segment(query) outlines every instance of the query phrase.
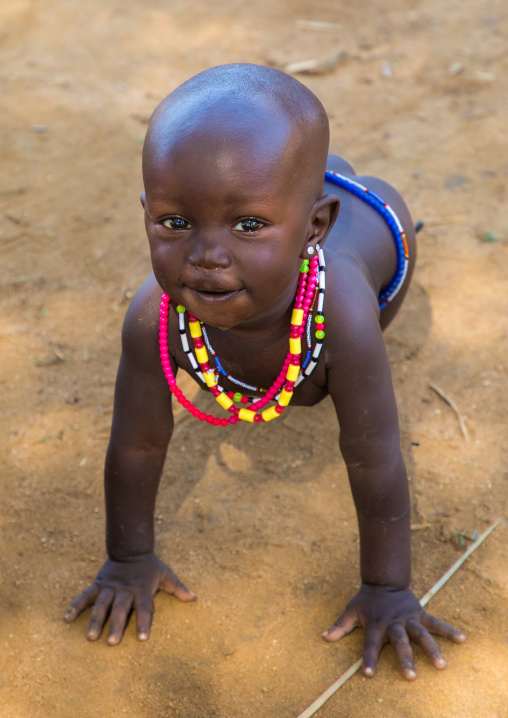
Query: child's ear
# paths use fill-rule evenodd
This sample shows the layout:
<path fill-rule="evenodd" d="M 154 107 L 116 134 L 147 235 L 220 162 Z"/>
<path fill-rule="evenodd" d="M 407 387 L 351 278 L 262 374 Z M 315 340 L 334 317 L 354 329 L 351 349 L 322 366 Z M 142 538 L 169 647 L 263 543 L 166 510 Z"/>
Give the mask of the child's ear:
<path fill-rule="evenodd" d="M 316 200 L 312 208 L 309 218 L 310 226 L 306 242 L 301 254 L 302 259 L 306 259 L 315 254 L 317 243 L 322 247 L 338 215 L 340 204 L 340 200 L 338 196 L 331 194 Z"/>

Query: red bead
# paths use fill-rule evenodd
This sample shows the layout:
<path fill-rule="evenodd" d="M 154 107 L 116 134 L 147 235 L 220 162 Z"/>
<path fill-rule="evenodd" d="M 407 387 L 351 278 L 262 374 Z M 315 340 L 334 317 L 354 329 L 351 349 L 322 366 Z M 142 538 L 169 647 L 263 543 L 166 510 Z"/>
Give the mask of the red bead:
<path fill-rule="evenodd" d="M 315 325 L 317 330 L 324 330 L 325 326 L 324 323 L 316 323 L 316 325 Z"/>
<path fill-rule="evenodd" d="M 205 421 L 207 417 L 206 413 L 205 412 L 201 412 L 200 411 L 199 418 L 201 421 Z"/>
<path fill-rule="evenodd" d="M 220 425 L 224 427 L 226 427 L 228 424 L 228 420 L 226 419 L 220 419 Z"/>
<path fill-rule="evenodd" d="M 186 409 L 187 409 L 191 406 L 191 402 L 187 399 L 183 399 L 182 402 L 182 406 Z"/>
<path fill-rule="evenodd" d="M 210 369 L 211 368 L 208 362 L 204 363 L 199 365 L 201 366 L 203 372 L 208 372 Z"/>
<path fill-rule="evenodd" d="M 211 415 L 207 415 L 206 418 L 207 423 L 212 424 L 214 419 L 215 418 Z"/>
<path fill-rule="evenodd" d="M 275 408 L 276 413 L 280 414 L 284 411 L 284 407 L 282 406 L 277 405 Z"/>
<path fill-rule="evenodd" d="M 311 303 L 312 303 L 311 299 L 305 298 L 303 302 L 304 307 L 310 307 Z"/>
<path fill-rule="evenodd" d="M 234 406 L 230 406 L 227 411 L 231 413 L 235 413 L 235 408 Z"/>
<path fill-rule="evenodd" d="M 202 340 L 197 338 L 195 339 L 194 340 L 194 344 L 196 348 L 203 348 L 204 345 Z"/>
<path fill-rule="evenodd" d="M 291 393 L 293 391 L 293 387 L 294 383 L 292 382 L 288 382 L 284 385 L 284 389 L 287 393 Z"/>
<path fill-rule="evenodd" d="M 233 391 L 229 391 L 228 393 L 227 391 L 227 396 L 231 399 L 235 398 L 234 397 L 234 393 Z"/>
<path fill-rule="evenodd" d="M 197 418 L 200 416 L 200 410 L 195 407 L 193 407 L 192 412 L 193 416 Z"/>
<path fill-rule="evenodd" d="M 240 420 L 235 416 L 233 416 L 229 418 L 229 422 L 230 424 L 234 424 L 238 422 Z"/>
<path fill-rule="evenodd" d="M 250 401 L 249 400 L 248 396 L 242 396 L 241 402 L 244 404 L 246 404 Z"/>
<path fill-rule="evenodd" d="M 260 414 L 256 414 L 254 417 L 254 422 L 257 423 L 261 422 L 262 420 L 262 416 Z"/>
<path fill-rule="evenodd" d="M 218 426 L 220 425 L 220 418 L 216 417 L 213 420 L 213 425 Z"/>

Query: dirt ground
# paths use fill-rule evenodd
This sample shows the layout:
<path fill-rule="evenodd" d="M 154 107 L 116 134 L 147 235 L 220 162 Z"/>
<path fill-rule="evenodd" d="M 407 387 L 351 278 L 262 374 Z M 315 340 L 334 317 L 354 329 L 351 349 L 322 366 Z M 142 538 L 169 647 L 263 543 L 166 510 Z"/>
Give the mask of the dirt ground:
<path fill-rule="evenodd" d="M 326 61 L 343 51 L 334 68 L 323 74 L 298 76 L 321 98 L 331 117 L 332 146 L 362 173 L 383 176 L 403 193 L 415 219 L 427 222 L 419 237 L 419 262 L 406 306 L 386 336 L 400 410 L 403 450 L 410 477 L 413 512 L 414 591 L 421 596 L 464 550 L 456 533 L 482 531 L 496 518 L 508 516 L 508 323 L 508 12 L 505 0 L 369 0 L 356 4 L 342 0 L 224 0 L 220 3 L 149 0 L 11 0 L 0 7 L 0 299 L 1 570 L 0 607 L 0 718 L 51 718 L 128 716 L 134 718 L 295 717 L 361 655 L 362 633 L 358 631 L 337 644 L 325 644 L 319 636 L 336 618 L 359 584 L 356 517 L 337 445 L 338 428 L 330 400 L 312 409 L 291 409 L 274 427 L 240 426 L 224 432 L 179 415 L 157 505 L 157 549 L 200 599 L 189 606 L 158 594 L 151 641 L 138 644 L 131 623 L 119 648 L 85 641 L 86 615 L 69 627 L 61 621 L 65 607 L 93 578 L 104 557 L 102 479 L 123 314 L 132 295 L 150 269 L 138 197 L 141 191 L 140 156 L 147 119 L 158 101 L 183 80 L 209 66 L 238 60 L 284 66 L 313 58 Z M 418 680 L 410 685 L 398 675 L 392 648 L 384 649 L 375 679 L 354 676 L 317 714 L 322 717 L 369 718 L 497 718 L 508 715 L 508 526 L 506 519 L 428 606 L 430 611 L 469 634 L 464 647 L 440 642 L 450 667 L 438 673 L 417 653 Z M 469 438 L 466 442 L 454 411 L 428 386 L 432 382 L 451 396 L 462 412 Z M 323 30 L 300 21 L 333 22 Z"/>

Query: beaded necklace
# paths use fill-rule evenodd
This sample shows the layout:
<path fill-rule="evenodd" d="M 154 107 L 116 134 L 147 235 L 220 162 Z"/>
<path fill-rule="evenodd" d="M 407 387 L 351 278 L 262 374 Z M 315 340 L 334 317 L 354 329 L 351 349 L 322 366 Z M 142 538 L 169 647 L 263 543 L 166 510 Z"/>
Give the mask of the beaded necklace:
<path fill-rule="evenodd" d="M 232 415 L 227 419 L 221 418 L 202 412 L 187 399 L 178 387 L 172 370 L 167 343 L 167 330 L 170 298 L 163 292 L 160 308 L 159 342 L 162 367 L 170 389 L 180 404 L 195 417 L 214 425 L 228 426 L 242 420 L 256 423 L 269 421 L 278 417 L 289 403 L 293 394 L 293 388 L 312 372 L 317 362 L 324 337 L 324 318 L 321 313 L 323 308 L 325 284 L 324 274 L 325 268 L 324 256 L 320 248 L 317 258 L 303 260 L 291 320 L 291 328 L 289 342 L 289 350 L 278 377 L 273 384 L 260 399 L 252 400 L 249 409 L 234 407 L 234 399 L 246 405 L 251 399 L 238 393 L 226 392 L 218 385 L 218 376 L 210 365 L 204 340 L 201 322 L 188 311 L 189 329 L 194 344 L 195 358 L 190 348 L 186 333 L 185 322 L 185 308 L 179 304 L 176 310 L 179 316 L 179 328 L 183 347 L 196 373 L 207 385 L 217 402 Z M 317 295 L 318 314 L 316 318 L 316 345 L 313 353 L 303 372 L 301 372 L 302 337 L 307 327 L 307 322 Z M 276 399 L 277 405 L 260 411 L 270 401 Z M 256 386 L 251 390 L 259 390 Z"/>

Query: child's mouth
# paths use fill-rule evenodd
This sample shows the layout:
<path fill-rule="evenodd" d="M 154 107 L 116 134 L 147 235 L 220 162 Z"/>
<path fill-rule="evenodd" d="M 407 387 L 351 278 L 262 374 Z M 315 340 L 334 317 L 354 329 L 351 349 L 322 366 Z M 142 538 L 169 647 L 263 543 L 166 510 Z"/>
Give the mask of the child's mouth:
<path fill-rule="evenodd" d="M 227 301 L 243 291 L 242 289 L 228 290 L 216 290 L 202 289 L 195 287 L 189 287 L 195 296 L 201 301 L 209 303 L 218 302 L 223 302 Z"/>

